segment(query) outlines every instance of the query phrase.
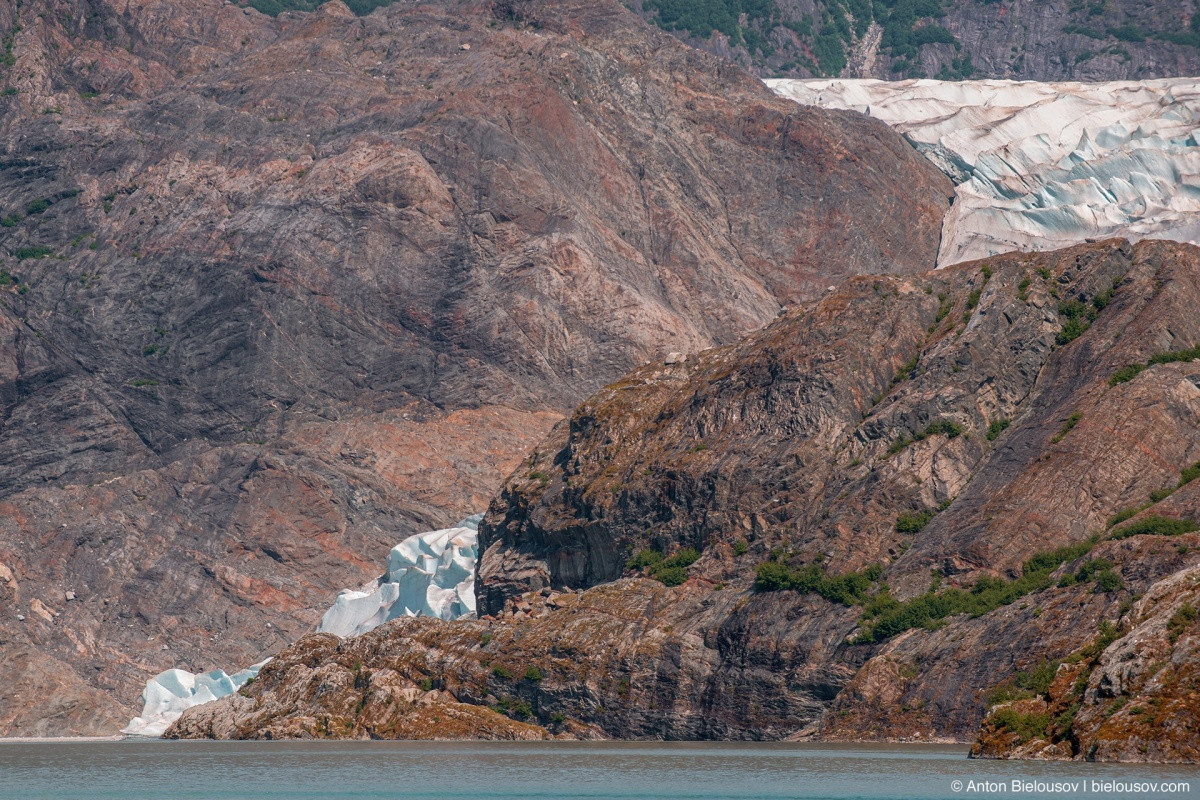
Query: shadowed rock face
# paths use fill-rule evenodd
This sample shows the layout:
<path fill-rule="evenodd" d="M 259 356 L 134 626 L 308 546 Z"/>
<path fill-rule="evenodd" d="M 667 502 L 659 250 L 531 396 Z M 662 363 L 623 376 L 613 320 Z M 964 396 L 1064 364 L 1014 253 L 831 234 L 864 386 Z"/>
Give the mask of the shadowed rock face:
<path fill-rule="evenodd" d="M 414 715 L 422 702 L 478 705 L 567 735 L 663 738 L 971 739 L 987 712 L 993 689 L 1042 663 L 1096 647 L 1107 672 L 1093 675 L 1096 687 L 1111 685 L 1125 639 L 1095 643 L 1102 631 L 1136 631 L 1151 612 L 1135 596 L 1157 597 L 1200 565 L 1200 533 L 1155 529 L 1154 517 L 1200 521 L 1200 479 L 1178 486 L 1200 459 L 1200 373 L 1197 360 L 1161 359 L 1134 375 L 1120 369 L 1200 345 L 1200 250 L 1184 244 L 1111 240 L 1044 254 L 1012 254 L 905 278 L 856 278 L 816 303 L 802 305 L 738 344 L 642 367 L 587 399 L 512 475 L 484 518 L 477 592 L 483 619 L 471 622 L 400 621 L 352 640 L 303 639 L 281 655 L 242 700 L 220 701 L 201 715 L 186 713 L 172 731 L 179 736 L 369 735 Z M 1051 560 L 1037 584 L 976 614 L 952 613 L 876 635 L 889 605 L 938 592 L 940 597 L 981 595 L 1031 574 L 1031 556 L 1078 545 Z M 797 573 L 807 566 L 830 579 L 877 564 L 864 594 L 839 601 L 832 590 L 755 590 L 756 567 L 770 560 Z M 672 588 L 627 565 L 628 557 L 650 547 L 669 557 L 688 546 L 701 552 Z M 372 706 L 374 682 L 421 691 L 402 704 Z M 1108 519 L 1126 508 L 1149 532 L 1119 537 Z M 1177 636 L 1176 651 L 1186 660 L 1195 626 Z M 358 694 L 319 691 L 339 681 Z"/>
<path fill-rule="evenodd" d="M 799 109 L 773 98 L 756 80 L 642 25 L 616 3 L 547 3 L 534 19 L 496 12 L 486 3 L 403 4 L 358 20 L 338 3 L 276 19 L 214 0 L 182 3 L 35 0 L 0 6 L 0 26 L 16 62 L 0 69 L 0 260 L 0 397 L 0 566 L 13 576 L 0 647 L 70 684 L 105 692 L 61 691 L 52 712 L 30 692 L 0 699 L 0 734 L 107 732 L 132 716 L 143 680 L 164 668 L 245 667 L 312 628 L 339 588 L 369 579 L 388 549 L 408 533 L 442 527 L 482 507 L 524 452 L 581 398 L 646 358 L 728 342 L 850 275 L 868 271 L 912 272 L 932 262 L 950 185 L 890 130 L 853 115 Z M 10 682 L 17 660 L 0 656 L 0 682 Z"/>

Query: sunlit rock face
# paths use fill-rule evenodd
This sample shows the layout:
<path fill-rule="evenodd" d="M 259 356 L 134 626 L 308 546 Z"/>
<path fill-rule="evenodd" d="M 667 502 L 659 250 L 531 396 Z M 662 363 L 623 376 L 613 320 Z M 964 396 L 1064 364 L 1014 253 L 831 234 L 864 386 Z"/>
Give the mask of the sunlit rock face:
<path fill-rule="evenodd" d="M 462 521 L 456 527 L 410 536 L 389 552 L 387 572 L 375 582 L 358 590 L 343 590 L 321 621 L 317 632 L 329 632 L 343 637 L 360 635 L 392 619 L 403 616 L 430 616 L 448 620 L 473 615 L 476 611 L 474 585 L 477 554 L 477 531 L 482 515 L 474 515 Z"/>
<path fill-rule="evenodd" d="M 767 80 L 772 91 L 803 104 L 858 111 L 879 119 L 901 132 L 957 183 L 956 200 L 945 220 L 938 262 L 943 266 L 1013 250 L 1051 250 L 1097 237 L 1120 236 L 1135 240 L 1154 237 L 1200 244 L 1200 80 L 1193 78 L 1087 84 L 996 81 Z"/>
<path fill-rule="evenodd" d="M 268 662 L 264 661 L 230 675 L 219 669 L 197 675 L 182 669 L 169 669 L 149 680 L 143 692 L 144 707 L 141 715 L 133 719 L 121 732 L 128 735 L 137 736 L 159 737 L 188 708 L 206 703 L 232 694 L 249 680 L 256 677 L 261 667 Z"/>

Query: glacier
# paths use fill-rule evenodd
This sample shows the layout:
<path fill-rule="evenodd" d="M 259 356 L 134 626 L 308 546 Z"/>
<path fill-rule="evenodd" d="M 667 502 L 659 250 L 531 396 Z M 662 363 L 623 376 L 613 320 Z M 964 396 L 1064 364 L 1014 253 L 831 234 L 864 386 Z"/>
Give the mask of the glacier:
<path fill-rule="evenodd" d="M 888 82 L 870 79 L 766 80 L 770 90 L 801 104 L 856 111 L 881 120 L 898 131 L 957 183 L 955 201 L 945 219 L 937 265 L 944 266 L 1015 250 L 1050 250 L 1092 239 L 1120 236 L 1130 239 L 1161 238 L 1200 244 L 1200 78 L 1090 83 L 1047 83 L 994 80 L 947 82 L 922 79 Z"/>
<path fill-rule="evenodd" d="M 474 615 L 476 611 L 474 588 L 478 527 L 483 515 L 476 514 L 461 521 L 454 527 L 411 536 L 392 549 L 388 557 L 387 572 L 372 583 L 357 590 L 344 589 L 323 617 L 317 630 L 345 637 L 360 635 L 390 620 L 403 616 L 428 616 L 448 620 Z"/>
<path fill-rule="evenodd" d="M 476 610 L 474 590 L 478 528 L 483 513 L 465 518 L 454 527 L 409 536 L 390 551 L 385 574 L 358 590 L 343 589 L 323 616 L 317 630 L 345 637 L 361 635 L 389 620 L 402 616 L 429 616 L 449 620 L 475 615 Z M 132 736 L 159 737 L 186 709 L 231 695 L 257 675 L 268 659 L 231 675 L 220 669 L 198 674 L 177 668 L 164 671 L 148 680 L 143 691 L 143 711 L 120 732 Z"/>
<path fill-rule="evenodd" d="M 120 733 L 133 736 L 160 737 L 173 722 L 179 718 L 186 709 L 230 695 L 257 676 L 261 668 L 269 659 L 230 675 L 219 669 L 197 675 L 182 669 L 169 669 L 149 679 L 143 692 L 144 707 L 141 715 L 133 719 Z"/>

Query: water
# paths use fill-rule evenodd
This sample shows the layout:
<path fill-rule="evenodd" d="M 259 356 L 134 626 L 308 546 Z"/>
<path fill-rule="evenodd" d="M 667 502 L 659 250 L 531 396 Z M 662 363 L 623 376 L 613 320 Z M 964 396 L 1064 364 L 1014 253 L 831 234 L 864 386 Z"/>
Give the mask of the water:
<path fill-rule="evenodd" d="M 1183 798 L 1200 797 L 1200 767 L 980 761 L 967 760 L 962 746 L 699 743 L 639 743 L 197 742 L 131 741 L 23 743 L 0 742 L 0 797 L 26 800 L 297 800 L 319 798 L 445 800 L 532 799 L 642 800 L 852 798 L 920 800 L 927 798 Z M 1173 791 L 1114 791 L 1092 782 L 1188 783 Z M 1044 790 L 1012 787 L 1012 781 L 1083 782 L 1079 789 Z M 992 781 L 991 791 L 971 786 L 971 782 Z"/>

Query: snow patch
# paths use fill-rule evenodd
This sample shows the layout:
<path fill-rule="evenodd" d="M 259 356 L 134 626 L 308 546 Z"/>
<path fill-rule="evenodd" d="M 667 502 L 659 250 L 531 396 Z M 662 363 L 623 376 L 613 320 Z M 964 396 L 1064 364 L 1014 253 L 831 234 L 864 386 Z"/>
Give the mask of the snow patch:
<path fill-rule="evenodd" d="M 958 184 L 955 201 L 944 222 L 938 265 L 943 266 L 1014 250 L 1051 250 L 1092 239 L 1118 236 L 1130 239 L 1161 238 L 1200 244 L 1200 79 L 1188 78 L 1104 83 L 985 81 L 766 80 L 775 93 L 803 104 L 862 112 L 896 128 Z"/>

